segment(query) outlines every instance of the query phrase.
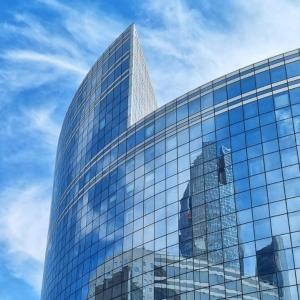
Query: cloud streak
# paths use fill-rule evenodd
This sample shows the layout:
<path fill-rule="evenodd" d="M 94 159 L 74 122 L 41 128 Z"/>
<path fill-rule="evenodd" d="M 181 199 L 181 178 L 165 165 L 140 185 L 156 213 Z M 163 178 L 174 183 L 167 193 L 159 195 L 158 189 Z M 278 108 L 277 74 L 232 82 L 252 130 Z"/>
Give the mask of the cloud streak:
<path fill-rule="evenodd" d="M 68 61 L 70 59 L 67 57 L 61 57 L 54 55 L 44 53 L 40 53 L 32 51 L 10 51 L 3 56 L 3 58 L 10 60 L 16 61 L 31 62 L 43 63 L 47 65 L 55 67 L 62 70 L 74 72 L 80 76 L 84 76 L 87 72 L 87 68 L 80 66 L 75 65 L 75 64 Z"/>
<path fill-rule="evenodd" d="M 43 268 L 43 264 L 46 242 L 46 236 L 48 223 L 50 196 L 50 189 L 48 184 L 42 182 L 29 185 L 21 183 L 5 188 L 0 194 L 1 203 L 0 216 L 0 242 L 7 248 L 7 266 L 17 278 L 21 278 L 31 285 L 39 293 L 41 285 L 41 281 Z"/>
<path fill-rule="evenodd" d="M 151 74 L 160 103 L 164 103 L 206 82 L 239 68 L 277 54 L 297 48 L 300 44 L 300 37 L 297 32 L 300 25 L 300 3 L 295 1 L 241 1 L 229 1 L 228 7 L 223 7 L 226 27 L 218 24 L 219 20 L 209 18 L 215 8 L 213 2 L 206 2 L 206 16 L 202 11 L 190 6 L 186 1 L 173 0 L 167 3 L 160 1 L 147 1 L 144 5 L 144 16 L 151 16 L 160 26 L 156 26 L 151 23 L 142 23 L 140 30 L 144 48 L 149 62 Z"/>

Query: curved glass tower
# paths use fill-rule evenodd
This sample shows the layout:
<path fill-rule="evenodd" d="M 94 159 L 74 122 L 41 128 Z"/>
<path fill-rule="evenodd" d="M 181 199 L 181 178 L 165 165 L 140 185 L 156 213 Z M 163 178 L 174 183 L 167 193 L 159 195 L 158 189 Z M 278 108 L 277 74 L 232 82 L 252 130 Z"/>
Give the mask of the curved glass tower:
<path fill-rule="evenodd" d="M 197 88 L 157 109 L 155 98 L 133 24 L 112 44 L 91 69 L 77 91 L 65 118 L 58 145 L 51 214 L 42 293 L 42 299 L 108 300 L 165 299 L 179 300 L 228 299 L 299 299 L 300 263 L 300 50 L 292 51 L 243 68 Z"/>

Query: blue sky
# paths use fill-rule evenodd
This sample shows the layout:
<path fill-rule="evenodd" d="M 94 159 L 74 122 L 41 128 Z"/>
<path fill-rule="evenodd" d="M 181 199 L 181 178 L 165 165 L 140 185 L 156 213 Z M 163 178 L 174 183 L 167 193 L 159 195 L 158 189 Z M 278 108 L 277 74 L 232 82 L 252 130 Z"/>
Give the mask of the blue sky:
<path fill-rule="evenodd" d="M 0 197 L 0 300 L 39 299 L 51 197 L 52 181 L 57 140 L 65 112 L 78 86 L 86 73 L 106 47 L 132 22 L 136 23 L 158 101 L 162 104 L 205 82 L 261 59 L 300 47 L 300 2 L 288 0 L 214 1 L 205 0 L 199 1 L 186 0 L 162 1 L 151 0 L 139 1 L 120 0 L 74 1 L 40 0 L 36 1 L 2 0 L 0 4 Z"/>

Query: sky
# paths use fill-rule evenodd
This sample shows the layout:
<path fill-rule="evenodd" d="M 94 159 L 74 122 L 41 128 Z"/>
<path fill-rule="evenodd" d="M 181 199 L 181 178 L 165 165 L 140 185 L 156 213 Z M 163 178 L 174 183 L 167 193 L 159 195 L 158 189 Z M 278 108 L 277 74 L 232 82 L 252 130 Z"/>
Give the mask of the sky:
<path fill-rule="evenodd" d="M 34 0 L 1 0 L 0 5 L 0 300 L 39 299 L 42 279 L 44 255 L 46 244 L 57 141 L 64 116 L 75 92 L 87 72 L 104 50 L 131 22 L 136 24 L 158 102 L 161 105 L 206 82 L 242 67 L 274 55 L 300 47 L 300 1 L 284 0 L 214 0 L 171 0 L 148 0 L 140 1 L 118 0 L 78 1 Z"/>

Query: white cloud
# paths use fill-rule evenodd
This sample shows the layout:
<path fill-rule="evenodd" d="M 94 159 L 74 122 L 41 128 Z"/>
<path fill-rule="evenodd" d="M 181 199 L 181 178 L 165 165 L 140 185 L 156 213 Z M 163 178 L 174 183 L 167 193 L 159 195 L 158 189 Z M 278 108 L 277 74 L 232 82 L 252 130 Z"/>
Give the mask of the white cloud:
<path fill-rule="evenodd" d="M 55 67 L 59 69 L 62 69 L 66 71 L 70 71 L 76 73 L 81 76 L 84 76 L 87 72 L 87 68 L 69 61 L 69 57 L 68 57 L 53 55 L 45 53 L 40 53 L 32 51 L 31 51 L 13 50 L 15 51 L 10 51 L 3 55 L 4 58 L 10 60 L 28 62 L 44 63 L 44 64 Z"/>
<path fill-rule="evenodd" d="M 33 108 L 24 110 L 24 131 L 26 132 L 37 133 L 39 136 L 39 142 L 43 144 L 46 148 L 50 146 L 52 151 L 55 151 L 57 143 L 60 130 L 60 126 L 56 121 L 55 123 L 53 115 L 55 112 L 55 106 L 47 106 L 40 108 Z"/>
<path fill-rule="evenodd" d="M 15 114 L 6 116 L 0 129 L 0 142 L 5 143 L 17 139 L 16 143 L 19 145 L 25 145 L 25 147 L 13 147 L 14 151 L 5 152 L 1 159 L 4 168 L 4 164 L 9 164 L 18 165 L 18 163 L 26 163 L 30 162 L 34 163 L 43 162 L 48 164 L 50 161 L 51 169 L 52 171 L 54 164 L 54 158 L 56 150 L 60 129 L 60 125 L 54 116 L 57 112 L 57 106 L 54 101 L 50 101 L 51 104 L 45 105 L 41 107 L 33 106 L 28 107 L 23 107 L 17 110 Z"/>
<path fill-rule="evenodd" d="M 214 26 L 219 20 L 208 19 L 202 12 L 189 7 L 185 1 L 176 0 L 168 2 L 156 1 L 147 1 L 144 6 L 144 13 L 161 25 L 155 27 L 147 23 L 140 27 L 141 35 L 146 56 L 149 60 L 150 71 L 159 100 L 164 103 L 202 84 L 239 68 L 277 54 L 297 48 L 300 44 L 300 36 L 298 32 L 300 25 L 300 2 L 296 1 L 271 0 L 263 1 L 232 1 L 231 10 L 227 12 L 226 21 L 230 27 Z M 214 2 L 205 2 L 206 10 L 212 9 Z"/>
<path fill-rule="evenodd" d="M 44 256 L 46 244 L 48 222 L 49 218 L 50 202 L 50 195 L 51 190 L 48 183 L 43 182 L 29 185 L 23 184 L 19 184 L 3 189 L 0 194 L 0 201 L 1 205 L 0 214 L 0 241 L 5 247 L 7 251 L 6 256 L 6 261 L 7 267 L 15 277 L 21 278 L 33 287 L 39 293 L 41 285 Z"/>

